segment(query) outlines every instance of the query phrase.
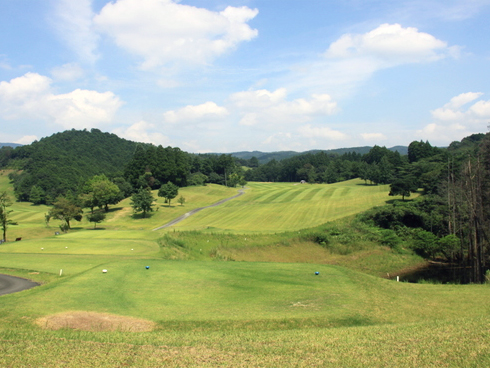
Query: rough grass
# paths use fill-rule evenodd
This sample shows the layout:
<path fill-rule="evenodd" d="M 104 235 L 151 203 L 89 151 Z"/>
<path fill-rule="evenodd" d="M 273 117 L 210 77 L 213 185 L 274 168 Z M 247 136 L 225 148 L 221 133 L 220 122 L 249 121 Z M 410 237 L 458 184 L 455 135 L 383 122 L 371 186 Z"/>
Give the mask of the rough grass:
<path fill-rule="evenodd" d="M 287 330 L 261 330 L 221 331 L 217 330 L 193 331 L 172 330 L 147 333 L 98 333 L 64 330 L 51 333 L 33 330 L 4 330 L 0 337 L 0 365 L 7 367 L 78 367 L 82 366 L 99 367 L 131 366 L 138 367 L 362 367 L 486 367 L 490 365 L 490 325 L 487 318 L 479 317 L 452 320 L 423 322 L 414 324 L 329 328 L 324 327 Z"/>
<path fill-rule="evenodd" d="M 101 313 L 81 311 L 70 311 L 39 318 L 35 320 L 35 324 L 44 329 L 49 330 L 72 329 L 97 332 L 106 331 L 137 332 L 147 332 L 153 330 L 155 323 L 151 321 L 131 317 L 121 316 L 105 313 Z"/>

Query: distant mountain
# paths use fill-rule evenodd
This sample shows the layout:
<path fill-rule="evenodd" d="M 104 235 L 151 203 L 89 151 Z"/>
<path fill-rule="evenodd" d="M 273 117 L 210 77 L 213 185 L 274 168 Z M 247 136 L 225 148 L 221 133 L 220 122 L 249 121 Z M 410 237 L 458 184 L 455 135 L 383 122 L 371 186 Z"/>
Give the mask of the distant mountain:
<path fill-rule="evenodd" d="M 14 148 L 17 147 L 22 146 L 21 144 L 11 143 L 0 143 L 0 148 L 6 146 L 6 147 L 10 147 Z"/>
<path fill-rule="evenodd" d="M 302 154 L 308 153 L 312 153 L 325 152 L 331 154 L 336 154 L 340 155 L 352 152 L 362 154 L 366 154 L 373 148 L 370 146 L 361 146 L 363 147 L 342 148 L 338 149 L 324 150 L 312 150 L 303 152 L 289 151 L 266 152 L 256 151 L 244 151 L 231 153 L 232 156 L 242 159 L 249 159 L 253 157 L 257 158 L 260 164 L 266 163 L 274 159 L 278 161 L 282 160 Z M 387 149 L 391 151 L 398 152 L 402 155 L 406 155 L 408 152 L 408 146 L 395 146 Z"/>

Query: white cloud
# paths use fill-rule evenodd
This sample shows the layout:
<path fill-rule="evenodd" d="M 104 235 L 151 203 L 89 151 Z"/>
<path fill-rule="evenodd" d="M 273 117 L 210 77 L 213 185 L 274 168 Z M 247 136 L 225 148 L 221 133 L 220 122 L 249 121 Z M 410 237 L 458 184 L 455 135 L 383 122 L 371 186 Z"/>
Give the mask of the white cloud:
<path fill-rule="evenodd" d="M 92 0 L 57 0 L 55 3 L 55 10 L 52 25 L 57 30 L 59 35 L 70 48 L 79 56 L 82 61 L 90 63 L 94 63 L 98 58 L 96 51 L 99 36 L 93 30 L 92 18 L 94 14 L 91 7 Z"/>
<path fill-rule="evenodd" d="M 346 140 L 349 136 L 339 131 L 334 130 L 328 127 L 314 127 L 308 124 L 298 128 L 298 131 L 301 136 L 308 138 L 323 138 L 336 141 Z"/>
<path fill-rule="evenodd" d="M 54 79 L 62 81 L 74 81 L 83 77 L 84 72 L 82 68 L 78 64 L 74 63 L 68 63 L 61 66 L 53 68 L 51 71 L 51 74 Z"/>
<path fill-rule="evenodd" d="M 39 139 L 37 136 L 33 135 L 26 135 L 15 141 L 14 143 L 25 145 L 31 144 L 34 141 Z"/>
<path fill-rule="evenodd" d="M 401 64 L 436 61 L 447 56 L 449 50 L 446 42 L 437 39 L 433 36 L 427 33 L 419 32 L 418 29 L 410 27 L 404 28 L 399 24 L 382 24 L 377 28 L 364 34 L 348 34 L 344 35 L 338 40 L 331 44 L 325 55 L 328 58 L 341 59 L 363 57 L 368 57 L 373 58 L 382 66 L 391 66 Z"/>
<path fill-rule="evenodd" d="M 170 141 L 169 138 L 162 134 L 155 131 L 155 125 L 149 123 L 145 121 L 140 121 L 126 128 L 118 128 L 113 130 L 113 133 L 123 138 L 137 142 L 150 143 L 157 145 L 168 146 Z"/>
<path fill-rule="evenodd" d="M 468 124 L 472 124 L 480 122 L 489 118 L 490 118 L 490 101 L 478 101 L 465 110 L 462 108 L 466 105 L 474 101 L 483 95 L 483 93 L 467 92 L 454 97 L 446 104 L 442 107 L 436 109 L 431 112 L 433 118 L 442 122 L 446 121 L 449 122 L 456 122 Z"/>
<path fill-rule="evenodd" d="M 53 94 L 50 86 L 52 82 L 50 78 L 34 73 L 28 73 L 23 76 L 13 79 L 9 82 L 0 81 L 0 114 L 4 119 L 11 120 L 19 119 L 42 120 L 59 125 L 66 129 L 75 128 L 79 129 L 97 127 L 111 122 L 116 112 L 123 103 L 111 92 L 100 93 L 95 91 L 77 89 L 77 90 L 64 94 Z"/>
<path fill-rule="evenodd" d="M 234 109 L 242 116 L 240 124 L 249 126 L 258 124 L 269 125 L 282 125 L 296 123 L 307 122 L 317 116 L 325 116 L 333 114 L 337 111 L 337 105 L 328 94 L 314 94 L 308 99 L 301 98 L 293 100 L 287 100 L 287 91 L 283 87 L 272 92 L 267 90 L 256 90 L 239 92 L 231 95 L 229 99 Z"/>
<path fill-rule="evenodd" d="M 353 93 L 360 84 L 365 81 L 378 71 L 406 64 L 435 62 L 444 58 L 457 56 L 460 47 L 450 46 L 445 42 L 427 33 L 421 32 L 416 28 L 410 27 L 403 27 L 399 24 L 382 24 L 376 28 L 363 34 L 344 34 L 330 45 L 321 58 L 307 64 L 303 64 L 294 69 L 294 85 L 326 91 L 330 91 L 337 96 L 345 96 Z"/>
<path fill-rule="evenodd" d="M 361 137 L 366 141 L 376 141 L 385 140 L 388 138 L 382 133 L 361 133 Z"/>
<path fill-rule="evenodd" d="M 447 104 L 430 112 L 435 121 L 429 124 L 417 132 L 421 137 L 437 142 L 445 142 L 462 139 L 465 136 L 475 133 L 486 131 L 486 127 L 490 118 L 490 101 L 481 100 L 476 102 L 469 106 L 467 105 L 481 97 L 484 93 L 476 92 L 469 92 L 453 97 Z"/>
<path fill-rule="evenodd" d="M 182 108 L 178 110 L 172 110 L 164 113 L 164 118 L 165 122 L 174 124 L 178 123 L 182 123 L 193 122 L 212 119 L 219 119 L 223 117 L 228 115 L 228 111 L 226 108 L 218 106 L 216 103 L 207 101 L 206 103 L 199 105 L 189 105 Z"/>
<path fill-rule="evenodd" d="M 241 42 L 250 40 L 257 36 L 258 31 L 250 28 L 246 23 L 257 15 L 258 10 L 245 7 L 227 7 L 224 11 L 215 12 L 205 9 L 181 4 L 171 0 L 119 0 L 107 4 L 94 19 L 97 29 L 113 38 L 116 44 L 127 51 L 144 59 L 142 69 L 149 69 L 175 62 L 185 62 L 191 64 L 205 64 L 236 46 Z"/>

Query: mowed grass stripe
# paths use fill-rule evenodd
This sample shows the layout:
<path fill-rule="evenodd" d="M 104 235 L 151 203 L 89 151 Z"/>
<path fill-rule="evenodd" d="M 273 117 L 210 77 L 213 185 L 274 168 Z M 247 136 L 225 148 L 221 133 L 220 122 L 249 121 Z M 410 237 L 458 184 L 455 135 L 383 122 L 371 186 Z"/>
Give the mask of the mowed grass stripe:
<path fill-rule="evenodd" d="M 322 197 L 323 199 L 327 199 L 332 197 L 336 190 L 336 188 L 328 187 L 323 193 Z"/>
<path fill-rule="evenodd" d="M 292 202 L 299 196 L 303 193 L 303 190 L 292 190 L 283 198 L 282 202 L 286 203 L 288 202 Z"/>
<path fill-rule="evenodd" d="M 309 201 L 313 199 L 313 198 L 319 191 L 324 190 L 324 187 L 317 187 L 319 188 L 312 187 L 308 187 L 310 188 L 306 188 L 304 192 L 301 194 L 303 194 L 299 199 L 303 201 Z"/>
<path fill-rule="evenodd" d="M 248 231 L 258 232 L 263 231 L 267 232 L 293 230 L 320 225 L 326 222 L 355 214 L 370 208 L 375 205 L 383 205 L 388 199 L 388 186 L 371 187 L 362 185 L 360 179 L 346 182 L 329 185 L 320 185 L 312 189 L 306 186 L 299 190 L 295 187 L 288 187 L 295 199 L 288 202 L 260 202 L 256 200 L 257 193 L 252 191 L 241 197 L 217 207 L 200 212 L 175 226 L 183 230 L 202 229 L 209 227 L 239 232 Z M 333 188 L 334 190 L 330 199 L 323 198 L 322 191 L 329 191 Z M 312 196 L 310 190 L 318 190 Z M 254 188 L 255 183 L 250 183 L 250 188 Z M 277 186 L 286 187 L 283 183 Z M 310 200 L 305 200 L 304 197 L 310 197 Z M 259 183 L 259 187 L 264 188 Z M 275 191 L 272 186 L 271 190 Z"/>
<path fill-rule="evenodd" d="M 276 199 L 284 194 L 284 189 L 281 188 L 281 189 L 276 190 L 269 193 L 267 193 L 260 197 L 261 198 L 256 201 L 265 203 L 274 202 Z"/>

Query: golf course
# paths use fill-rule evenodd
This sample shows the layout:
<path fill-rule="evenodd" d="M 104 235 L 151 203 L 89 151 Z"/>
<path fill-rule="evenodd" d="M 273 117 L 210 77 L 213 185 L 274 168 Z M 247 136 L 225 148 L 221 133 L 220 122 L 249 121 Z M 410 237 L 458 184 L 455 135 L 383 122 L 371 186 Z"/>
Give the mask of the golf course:
<path fill-rule="evenodd" d="M 377 242 L 374 235 L 354 220 L 355 216 L 375 206 L 382 206 L 402 198 L 388 196 L 389 185 L 367 185 L 360 178 L 332 184 L 249 183 L 243 188 L 230 188 L 214 184 L 179 188 L 179 195 L 185 197 L 185 203 L 166 203 L 153 192 L 156 202 L 146 218 L 133 212 L 128 198 L 110 207 L 105 220 L 95 226 L 84 217 L 81 222 L 73 221 L 68 232 L 60 232 L 58 220 L 45 221 L 49 206 L 14 201 L 10 208 L 16 225 L 9 226 L 6 243 L 0 245 L 0 273 L 25 278 L 41 284 L 28 290 L 0 296 L 0 367 L 374 367 L 490 367 L 490 289 L 488 285 L 462 285 L 396 282 L 394 276 L 425 264 L 425 260 L 409 251 L 397 252 Z M 14 197 L 7 170 L 0 174 L 0 190 Z M 319 234 L 328 234 L 329 242 L 318 240 Z M 182 220 L 166 227 L 161 227 L 182 216 Z M 211 205 L 237 196 L 216 206 Z"/>

